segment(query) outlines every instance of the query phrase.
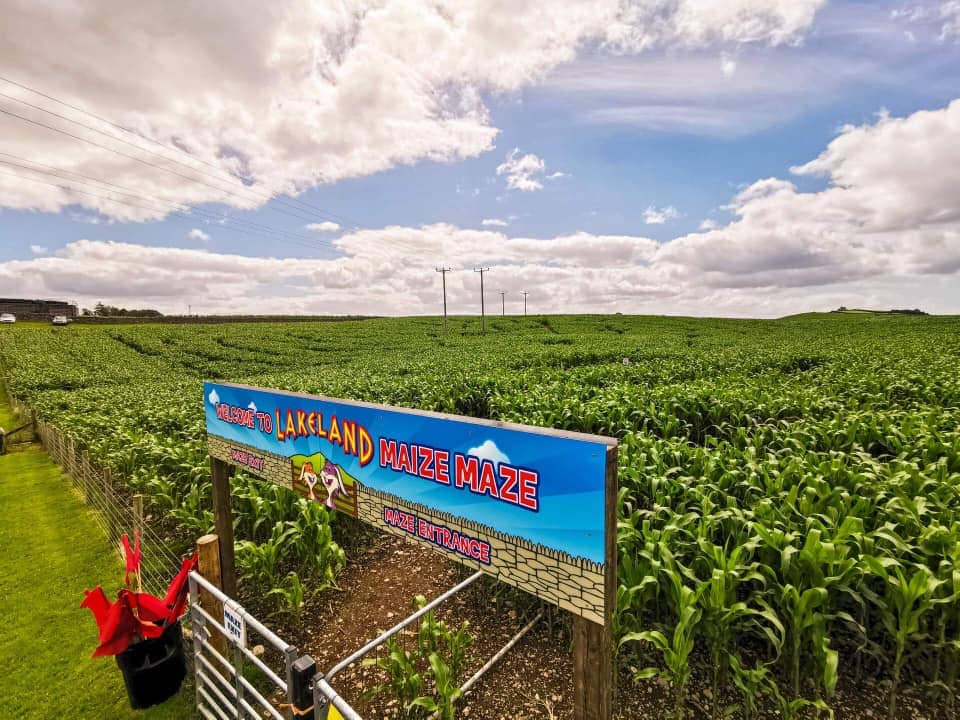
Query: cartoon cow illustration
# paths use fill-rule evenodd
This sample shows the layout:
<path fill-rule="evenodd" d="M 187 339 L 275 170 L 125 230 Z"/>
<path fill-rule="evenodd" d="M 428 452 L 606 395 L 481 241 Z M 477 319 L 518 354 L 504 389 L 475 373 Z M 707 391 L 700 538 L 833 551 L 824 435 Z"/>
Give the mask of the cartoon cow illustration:
<path fill-rule="evenodd" d="M 311 501 L 316 501 L 314 489 L 318 481 L 318 478 L 314 470 L 313 464 L 310 462 L 305 462 L 302 467 L 299 479 L 301 482 L 305 484 L 309 492 L 309 497 Z"/>
<path fill-rule="evenodd" d="M 305 462 L 301 468 L 299 479 L 307 488 L 310 500 L 317 501 L 315 490 L 318 481 L 322 482 L 328 494 L 324 504 L 331 509 L 335 508 L 334 499 L 338 494 L 349 498 L 349 494 L 344 483 L 338 466 L 327 460 L 318 477 L 312 462 Z"/>
<path fill-rule="evenodd" d="M 325 505 L 332 510 L 335 506 L 334 501 L 335 496 L 342 495 L 349 498 L 349 493 L 344 484 L 339 467 L 328 460 L 325 464 L 320 473 L 320 478 L 328 493 Z"/>

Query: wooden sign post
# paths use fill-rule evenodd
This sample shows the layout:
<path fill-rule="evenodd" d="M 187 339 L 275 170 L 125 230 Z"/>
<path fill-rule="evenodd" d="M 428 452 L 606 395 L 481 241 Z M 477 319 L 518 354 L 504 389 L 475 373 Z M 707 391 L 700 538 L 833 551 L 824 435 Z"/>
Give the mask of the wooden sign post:
<path fill-rule="evenodd" d="M 611 623 L 617 588 L 616 522 L 617 476 L 617 440 L 606 437 L 229 384 L 204 383 L 204 400 L 212 475 L 215 527 L 220 539 L 223 591 L 235 597 L 236 585 L 230 479 L 234 467 L 283 486 L 315 502 L 422 545 L 556 605 L 574 615 L 574 720 L 611 720 L 614 683 Z"/>
<path fill-rule="evenodd" d="M 613 703 L 616 690 L 616 680 L 612 631 L 612 616 L 616 605 L 617 577 L 616 512 L 618 453 L 617 446 L 608 448 L 606 468 L 606 526 L 605 549 L 606 553 L 605 572 L 605 621 L 602 625 L 577 616 L 573 620 L 574 702 L 574 720 L 610 720 L 613 715 Z"/>
<path fill-rule="evenodd" d="M 231 597 L 236 597 L 237 588 L 232 507 L 230 488 L 230 479 L 234 471 L 233 467 L 222 460 L 211 457 L 212 499 L 216 534 L 220 540 L 220 568 L 222 583 L 221 589 Z"/>

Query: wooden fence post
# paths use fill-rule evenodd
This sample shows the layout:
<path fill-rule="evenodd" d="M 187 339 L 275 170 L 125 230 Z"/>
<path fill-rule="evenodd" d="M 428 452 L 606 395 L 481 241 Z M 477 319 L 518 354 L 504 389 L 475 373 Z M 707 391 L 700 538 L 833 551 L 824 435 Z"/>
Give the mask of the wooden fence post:
<path fill-rule="evenodd" d="M 598 624 L 581 617 L 575 617 L 573 622 L 574 682 L 574 720 L 611 720 L 616 683 L 612 629 L 612 615 L 616 606 L 617 580 L 617 549 L 616 540 L 617 520 L 616 511 L 618 455 L 618 448 L 614 446 L 608 448 L 606 460 L 606 494 L 605 579 L 605 601 L 604 624 Z"/>
<path fill-rule="evenodd" d="M 132 499 L 133 511 L 135 526 L 142 536 L 144 527 L 144 495 L 140 494 L 135 494 Z"/>
<path fill-rule="evenodd" d="M 217 534 L 208 534 L 198 539 L 196 545 L 198 557 L 198 573 L 210 583 L 222 590 L 221 544 Z M 213 618 L 219 623 L 223 623 L 223 604 L 208 591 L 201 587 L 199 591 L 201 607 Z M 227 644 L 226 639 L 219 631 L 211 630 L 209 636 L 209 642 L 222 654 L 226 653 Z"/>
<path fill-rule="evenodd" d="M 211 457 L 212 496 L 215 530 L 220 539 L 220 564 L 222 576 L 222 588 L 225 593 L 232 598 L 236 598 L 237 590 L 237 582 L 235 564 L 233 523 L 230 487 L 230 478 L 233 473 L 233 467 L 221 460 Z"/>
<path fill-rule="evenodd" d="M 69 471 L 74 480 L 74 484 L 81 482 L 80 473 L 78 469 L 76 444 L 72 437 L 69 444 L 70 449 L 69 460 Z"/>

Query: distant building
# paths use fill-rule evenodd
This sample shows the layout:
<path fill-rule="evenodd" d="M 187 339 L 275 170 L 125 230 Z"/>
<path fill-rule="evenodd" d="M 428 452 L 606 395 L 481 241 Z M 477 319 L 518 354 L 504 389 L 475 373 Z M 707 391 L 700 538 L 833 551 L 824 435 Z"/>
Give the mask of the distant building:
<path fill-rule="evenodd" d="M 78 316 L 77 306 L 64 301 L 54 300 L 26 299 L 16 299 L 0 298 L 0 313 L 12 313 L 22 320 L 33 319 L 46 319 L 56 315 L 61 315 L 71 318 Z"/>

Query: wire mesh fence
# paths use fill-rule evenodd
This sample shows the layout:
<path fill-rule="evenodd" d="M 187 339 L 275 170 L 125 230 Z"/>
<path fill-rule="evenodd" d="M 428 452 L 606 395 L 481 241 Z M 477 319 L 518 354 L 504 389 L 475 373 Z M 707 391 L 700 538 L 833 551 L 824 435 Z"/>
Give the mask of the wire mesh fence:
<path fill-rule="evenodd" d="M 120 551 L 120 539 L 125 533 L 132 540 L 136 531 L 140 531 L 141 573 L 144 590 L 162 597 L 170 580 L 180 567 L 181 559 L 144 517 L 142 496 L 133 495 L 110 469 L 100 467 L 91 462 L 89 455 L 76 441 L 47 423 L 35 422 L 36 434 L 52 459 L 64 469 L 76 489 L 80 492 L 113 545 Z"/>

